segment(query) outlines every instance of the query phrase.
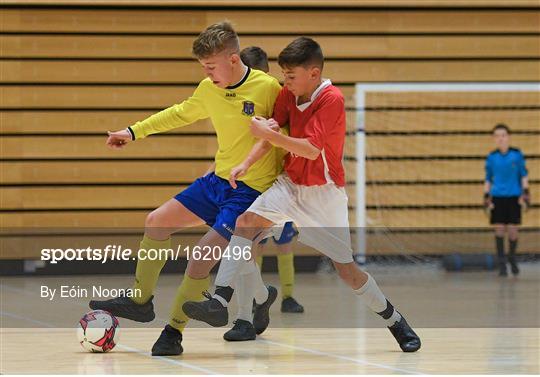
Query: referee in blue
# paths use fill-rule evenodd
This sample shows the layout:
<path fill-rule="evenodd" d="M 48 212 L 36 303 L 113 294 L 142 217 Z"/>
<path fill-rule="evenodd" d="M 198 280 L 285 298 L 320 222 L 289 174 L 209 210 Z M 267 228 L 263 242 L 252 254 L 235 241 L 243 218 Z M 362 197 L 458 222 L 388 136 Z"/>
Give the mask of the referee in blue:
<path fill-rule="evenodd" d="M 521 209 L 530 205 L 528 174 L 523 153 L 519 149 L 510 147 L 510 128 L 504 124 L 497 124 L 492 131 L 496 148 L 487 156 L 485 166 L 486 174 L 484 190 L 484 206 L 490 213 L 490 223 L 494 226 L 495 232 L 496 248 L 499 265 L 499 276 L 507 276 L 507 262 L 509 262 L 513 276 L 520 273 L 515 258 L 518 240 L 518 227 L 521 222 Z M 508 234 L 509 248 L 508 258 L 506 258 L 504 240 L 506 234 Z"/>

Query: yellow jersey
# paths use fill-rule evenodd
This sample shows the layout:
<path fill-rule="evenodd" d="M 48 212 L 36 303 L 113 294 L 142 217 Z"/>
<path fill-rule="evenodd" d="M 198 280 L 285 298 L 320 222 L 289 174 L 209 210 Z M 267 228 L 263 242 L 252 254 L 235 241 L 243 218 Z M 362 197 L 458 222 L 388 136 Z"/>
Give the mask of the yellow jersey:
<path fill-rule="evenodd" d="M 273 77 L 261 71 L 248 68 L 247 72 L 238 84 L 225 88 L 220 88 L 213 84 L 211 80 L 207 78 L 201 81 L 191 97 L 179 104 L 174 105 L 139 122 L 130 127 L 135 139 L 141 139 L 149 135 L 188 125 L 198 120 L 210 118 L 217 134 L 218 150 L 215 156 L 216 167 L 215 174 L 224 179 L 228 179 L 232 168 L 242 163 L 258 140 L 250 132 L 249 127 L 252 116 L 261 116 L 268 118 L 272 116 L 274 104 L 281 87 L 278 81 Z M 282 170 L 282 164 L 277 162 L 281 160 L 284 152 L 273 146 L 270 151 L 249 168 L 247 174 L 239 179 L 255 190 L 262 192 L 269 188 Z"/>

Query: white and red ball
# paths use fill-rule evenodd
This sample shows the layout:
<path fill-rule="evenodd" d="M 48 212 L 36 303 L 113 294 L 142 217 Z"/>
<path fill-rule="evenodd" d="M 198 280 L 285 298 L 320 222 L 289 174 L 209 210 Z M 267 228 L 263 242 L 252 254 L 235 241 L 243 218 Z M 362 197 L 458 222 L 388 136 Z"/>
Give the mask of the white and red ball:
<path fill-rule="evenodd" d="M 90 352 L 110 352 L 116 345 L 119 338 L 119 323 L 116 317 L 106 311 L 100 310 L 97 310 L 86 313 L 80 320 L 77 327 L 77 334 L 79 342 L 83 348 Z"/>

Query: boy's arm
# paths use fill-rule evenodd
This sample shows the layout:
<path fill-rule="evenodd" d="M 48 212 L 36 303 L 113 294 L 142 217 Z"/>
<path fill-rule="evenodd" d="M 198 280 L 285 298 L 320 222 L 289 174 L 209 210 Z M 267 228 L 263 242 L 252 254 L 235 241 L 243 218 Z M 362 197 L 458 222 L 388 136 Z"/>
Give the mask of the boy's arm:
<path fill-rule="evenodd" d="M 529 189 L 529 185 L 528 172 L 526 168 L 525 158 L 523 154 L 521 154 L 520 168 L 521 184 L 522 190 L 522 194 L 520 199 L 523 204 L 527 207 L 529 207 L 531 202 L 531 198 Z"/>
<path fill-rule="evenodd" d="M 248 155 L 241 164 L 233 168 L 230 173 L 229 180 L 230 185 L 235 189 L 237 188 L 236 179 L 246 174 L 248 170 L 251 166 L 265 155 L 272 147 L 270 143 L 265 140 L 259 140 L 252 148 Z"/>
<path fill-rule="evenodd" d="M 252 120 L 251 127 L 251 131 L 253 135 L 259 138 L 267 140 L 274 145 L 282 148 L 293 154 L 310 160 L 314 160 L 318 158 L 332 127 L 345 115 L 344 101 L 342 96 L 335 96 L 330 94 L 321 100 L 321 103 L 312 115 L 304 128 L 305 137 L 301 138 L 293 137 L 274 131 L 268 127 L 275 123 L 271 120 L 268 121 L 262 118 L 256 117 Z M 280 94 L 274 108 L 274 117 L 278 123 L 283 125 L 285 120 L 289 121 L 286 96 L 289 96 L 284 88 Z"/>
<path fill-rule="evenodd" d="M 486 158 L 485 167 L 485 180 L 484 187 L 483 202 L 484 206 L 486 209 L 490 209 L 492 205 L 492 199 L 490 194 L 491 188 L 491 184 L 492 176 L 493 176 L 490 163 L 489 156 Z"/>
<path fill-rule="evenodd" d="M 108 133 L 107 145 L 113 148 L 121 148 L 131 141 L 144 138 L 149 135 L 157 133 L 163 132 L 190 124 L 200 119 L 203 119 L 208 117 L 202 98 L 201 91 L 201 86 L 199 86 L 191 97 L 179 104 L 174 105 L 153 115 L 146 119 L 138 122 L 131 126 L 123 130 Z"/>
<path fill-rule="evenodd" d="M 193 96 L 178 104 L 172 106 L 162 111 L 157 113 L 142 121 L 136 123 L 127 129 L 132 131 L 132 139 L 135 140 L 143 138 L 152 134 L 164 132 L 193 123 L 200 119 L 208 118 L 202 99 L 198 96 L 196 91 Z"/>
<path fill-rule="evenodd" d="M 520 198 L 520 200 L 527 209 L 530 206 L 531 202 L 531 197 L 529 187 L 529 183 L 528 176 L 525 176 L 521 178 L 522 188 L 522 194 Z"/>
<path fill-rule="evenodd" d="M 492 198 L 490 194 L 491 186 L 491 182 L 487 181 L 485 181 L 484 187 L 483 204 L 486 210 L 487 209 L 491 209 L 492 203 Z"/>
<path fill-rule="evenodd" d="M 262 135 L 257 137 L 267 140 L 272 144 L 278 147 L 280 147 L 295 155 L 311 160 L 316 160 L 322 151 L 315 146 L 306 138 L 296 138 L 283 134 L 283 133 L 270 130 L 264 130 Z"/>
<path fill-rule="evenodd" d="M 306 138 L 296 138 L 288 136 L 280 130 L 276 131 L 277 122 L 259 117 L 253 117 L 250 128 L 252 133 L 254 136 L 268 141 L 274 145 L 282 148 L 293 154 L 312 160 L 317 159 L 320 153 L 320 149 L 315 146 Z"/>

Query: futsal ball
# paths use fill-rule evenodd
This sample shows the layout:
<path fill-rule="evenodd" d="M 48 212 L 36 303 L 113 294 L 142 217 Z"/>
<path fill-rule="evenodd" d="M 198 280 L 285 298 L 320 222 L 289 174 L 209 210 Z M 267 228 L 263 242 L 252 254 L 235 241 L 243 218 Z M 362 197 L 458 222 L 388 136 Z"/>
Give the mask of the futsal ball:
<path fill-rule="evenodd" d="M 106 311 L 100 310 L 96 310 L 87 313 L 81 318 L 77 327 L 77 334 L 79 342 L 84 349 L 90 352 L 109 352 L 115 347 L 119 337 L 119 323 L 116 317 Z"/>

